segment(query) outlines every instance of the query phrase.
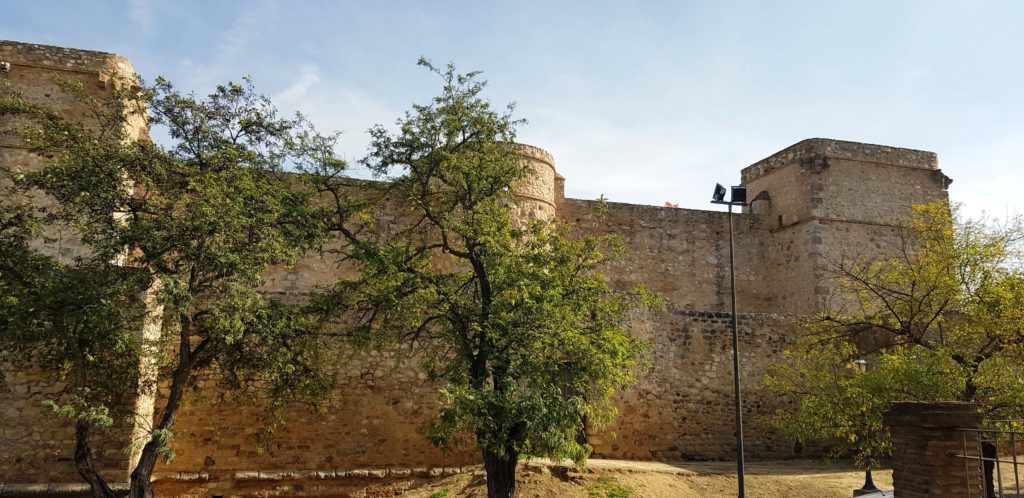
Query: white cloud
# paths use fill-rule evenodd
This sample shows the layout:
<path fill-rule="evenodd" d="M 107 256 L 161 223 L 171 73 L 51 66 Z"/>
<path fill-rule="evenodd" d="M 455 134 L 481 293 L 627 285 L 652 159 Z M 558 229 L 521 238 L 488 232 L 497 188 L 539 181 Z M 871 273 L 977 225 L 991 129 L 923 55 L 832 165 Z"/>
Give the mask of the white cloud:
<path fill-rule="evenodd" d="M 1019 128 L 978 143 L 960 144 L 949 144 L 949 151 L 940 151 L 940 168 L 954 180 L 950 188 L 950 201 L 963 203 L 964 214 L 974 218 L 980 217 L 983 213 L 989 216 L 1004 219 L 1009 215 L 1024 212 L 1024 206 L 1019 197 L 1020 189 L 1024 184 L 1024 155 L 1021 148 L 1024 143 L 1024 128 Z"/>
<path fill-rule="evenodd" d="M 244 12 L 235 22 L 230 29 L 221 36 L 215 57 L 218 60 L 228 60 L 240 55 L 253 38 L 261 35 L 260 24 L 273 17 L 277 9 L 277 0 L 263 0 Z"/>
<path fill-rule="evenodd" d="M 129 17 L 132 23 L 147 33 L 152 29 L 154 20 L 153 10 L 153 4 L 152 0 L 128 0 L 129 6 Z"/>
<path fill-rule="evenodd" d="M 308 95 L 311 89 L 321 81 L 319 67 L 314 64 L 303 65 L 300 70 L 300 74 L 296 81 L 281 92 L 273 96 L 272 100 L 280 106 L 289 107 L 293 107 L 302 102 L 304 98 Z"/>
<path fill-rule="evenodd" d="M 520 133 L 519 139 L 549 151 L 554 157 L 557 169 L 566 179 L 566 196 L 575 198 L 592 199 L 604 194 L 610 201 L 655 205 L 670 201 L 686 208 L 711 209 L 709 192 L 716 182 L 736 184 L 740 169 L 759 159 L 790 144 L 766 144 L 754 138 L 740 136 L 733 131 L 711 123 L 701 124 L 683 121 L 673 126 L 639 120 L 626 121 L 597 117 L 593 113 L 544 110 L 533 114 L 530 125 Z"/>
<path fill-rule="evenodd" d="M 339 131 L 343 133 L 339 142 L 337 151 L 339 155 L 349 161 L 354 173 L 364 177 L 367 173 L 361 172 L 355 162 L 364 156 L 369 140 L 365 131 L 373 125 L 378 123 L 388 125 L 401 115 L 401 110 L 392 108 L 369 96 L 362 90 L 346 86 L 322 77 L 319 65 L 307 64 L 298 69 L 297 75 L 284 89 L 271 95 L 272 100 L 282 111 L 289 112 L 298 111 L 307 117 L 318 130 L 325 133 Z"/>

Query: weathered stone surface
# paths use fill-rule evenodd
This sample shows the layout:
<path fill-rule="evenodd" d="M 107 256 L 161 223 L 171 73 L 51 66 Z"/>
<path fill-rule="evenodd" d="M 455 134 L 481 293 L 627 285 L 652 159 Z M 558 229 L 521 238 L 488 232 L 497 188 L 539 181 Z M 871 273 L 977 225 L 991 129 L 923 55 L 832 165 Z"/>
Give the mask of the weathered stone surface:
<path fill-rule="evenodd" d="M 0 452 L 0 482 L 8 481 L 8 491 L 19 483 L 47 484 L 61 485 L 82 481 L 73 464 L 74 432 L 69 419 L 51 416 L 42 403 L 63 390 L 65 386 L 32 367 L 31 357 L 15 365 L 0 365 L 0 369 L 7 381 L 0 386 Z M 86 91 L 99 95 L 105 91 L 116 74 L 134 75 L 134 70 L 127 59 L 113 54 L 49 46 L 0 41 L 0 60 L 10 64 L 10 71 L 0 72 L 0 84 L 12 83 L 29 100 L 50 105 L 71 117 L 85 116 L 85 106 L 73 104 L 60 88 L 54 77 L 81 82 Z M 111 431 L 96 432 L 92 445 L 100 472 L 112 482 L 126 481 L 132 453 L 123 451 L 136 427 L 119 418 Z M 33 245 L 41 252 L 68 261 L 84 253 L 75 231 L 51 224 Z M 31 170 L 41 167 L 42 159 L 14 143 L 10 136 L 0 136 L 0 162 L 7 166 Z M 39 207 L 53 206 L 52 199 L 33 191 L 25 197 Z M 137 137 L 147 136 L 145 127 L 136 122 L 132 130 Z M 0 122 L 0 128 L 11 123 Z"/>
<path fill-rule="evenodd" d="M 563 198 L 564 184 L 549 153 L 533 146 L 515 146 L 535 174 L 518 186 L 517 217 L 556 217 L 580 235 L 616 234 L 622 236 L 631 253 L 604 271 L 612 287 L 626 292 L 641 284 L 669 298 L 668 311 L 635 315 L 630 330 L 653 343 L 651 365 L 635 388 L 615 398 L 621 415 L 609 428 L 588 428 L 588 438 L 598 456 L 641 459 L 722 459 L 734 455 L 728 233 L 728 213 L 610 203 L 602 214 L 594 201 Z M 836 287 L 823 268 L 842 254 L 885 256 L 914 203 L 945 199 L 949 180 L 938 170 L 934 153 L 825 139 L 810 139 L 794 145 L 742 170 L 752 206 L 733 216 L 745 421 L 773 407 L 776 401 L 757 389 L 765 367 L 794 335 L 788 317 L 815 313 L 832 295 Z M 367 479 L 389 468 L 388 477 L 437 476 L 480 460 L 478 452 L 468 449 L 446 454 L 426 443 L 421 428 L 442 406 L 436 389 L 412 357 L 401 362 L 393 352 L 358 353 L 339 345 L 331 361 L 337 387 L 332 406 L 316 414 L 298 406 L 283 413 L 287 423 L 276 435 L 270 452 L 258 452 L 252 439 L 262 408 L 217 400 L 215 379 L 200 379 L 205 401 L 189 401 L 180 411 L 173 444 L 178 458 L 157 470 L 188 486 L 229 488 L 238 483 L 307 479 L 303 493 L 313 493 L 310 482 Z M 66 420 L 43 416 L 42 401 L 63 388 L 26 364 L 0 365 L 8 381 L 0 389 L 0 437 L 16 443 L 0 452 L 0 481 L 8 484 L 74 482 L 79 479 L 72 463 L 73 433 Z M 0 77 L 24 90 L 27 97 L 78 117 L 82 114 L 52 84 L 51 74 L 77 78 L 100 93 L 114 71 L 131 71 L 128 61 L 112 54 L 0 41 L 0 60 L 12 64 Z M 264 292 L 295 300 L 351 271 L 328 257 L 310 253 L 291 266 L 266 273 Z M 137 427 L 124 427 L 95 442 L 101 465 L 116 483 L 126 478 L 131 455 L 123 451 Z M 802 448 L 748 423 L 745 433 L 748 458 L 773 458 L 799 455 Z M 68 259 L 81 252 L 72 233 L 51 228 L 41 249 Z M 25 168 L 40 168 L 41 159 L 0 137 L 0 163 Z M 395 208 L 386 208 L 381 218 L 392 221 L 400 218 Z M 145 414 L 144 396 L 137 408 Z"/>
<path fill-rule="evenodd" d="M 731 317 L 726 313 L 671 309 L 664 312 L 642 313 L 634 318 L 634 330 L 643 338 L 652 342 L 651 367 L 643 375 L 638 385 L 616 397 L 619 414 L 609 427 L 588 430 L 588 442 L 595 448 L 595 456 L 606 458 L 652 460 L 729 459 L 735 452 L 733 401 Z M 758 415 L 778 406 L 777 401 L 760 389 L 760 379 L 766 366 L 781 350 L 793 334 L 791 322 L 784 316 L 744 314 L 739 318 L 741 373 L 741 380 L 744 391 L 745 451 L 752 458 L 786 458 L 798 454 L 793 443 L 750 422 Z"/>

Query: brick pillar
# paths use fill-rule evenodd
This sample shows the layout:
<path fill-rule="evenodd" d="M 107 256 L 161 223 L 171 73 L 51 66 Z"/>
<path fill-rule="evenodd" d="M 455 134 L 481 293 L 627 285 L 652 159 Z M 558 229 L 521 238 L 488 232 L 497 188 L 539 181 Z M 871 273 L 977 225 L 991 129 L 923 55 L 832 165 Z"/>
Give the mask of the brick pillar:
<path fill-rule="evenodd" d="M 964 437 L 961 428 L 979 428 L 983 415 L 977 411 L 977 406 L 971 403 L 949 402 L 899 402 L 893 404 L 884 420 L 891 432 L 894 494 L 895 498 L 922 498 L 927 497 L 968 498 L 968 476 L 971 497 L 979 497 L 981 492 L 981 482 L 978 462 L 956 458 L 951 455 L 964 453 Z M 977 456 L 978 448 L 974 434 L 968 434 L 967 455 Z"/>

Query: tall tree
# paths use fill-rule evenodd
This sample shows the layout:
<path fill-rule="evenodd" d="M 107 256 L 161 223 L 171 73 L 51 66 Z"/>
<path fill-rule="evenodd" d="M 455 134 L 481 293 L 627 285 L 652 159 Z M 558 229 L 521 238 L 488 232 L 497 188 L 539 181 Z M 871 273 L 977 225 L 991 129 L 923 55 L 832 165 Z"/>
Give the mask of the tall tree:
<path fill-rule="evenodd" d="M 530 171 L 512 148 L 517 122 L 508 112 L 498 112 L 480 95 L 484 86 L 475 73 L 457 74 L 454 67 L 436 68 L 423 59 L 419 63 L 443 78 L 443 92 L 428 105 L 417 105 L 400 120 L 395 135 L 380 126 L 371 129 L 370 155 L 363 162 L 378 175 L 392 181 L 377 185 L 388 198 L 405 207 L 398 219 L 381 224 L 363 216 L 353 224 L 350 211 L 337 211 L 335 225 L 349 241 L 349 253 L 362 275 L 358 282 L 341 282 L 324 300 L 352 311 L 349 333 L 364 344 L 410 344 L 425 356 L 424 367 L 442 386 L 444 407 L 428 429 L 430 441 L 445 449 L 472 440 L 482 454 L 490 497 L 514 497 L 517 462 L 524 455 L 585 460 L 591 449 L 576 438 L 584 423 L 599 424 L 614 416 L 611 393 L 630 384 L 646 346 L 625 329 L 626 317 L 636 299 L 613 293 L 597 270 L 603 263 L 621 253 L 622 245 L 615 237 L 570 237 L 565 228 L 545 219 L 517 220 L 512 214 L 515 187 Z M 341 196 L 345 188 L 323 174 L 322 190 Z"/>
<path fill-rule="evenodd" d="M 1013 216 L 1003 224 L 963 219 L 944 202 L 915 206 L 911 222 L 894 247 L 894 257 L 873 261 L 854 257 L 835 262 L 831 267 L 842 291 L 834 306 L 807 322 L 802 336 L 766 375 L 767 386 L 789 398 L 796 408 L 794 417 L 788 408 L 771 418 L 772 423 L 795 438 L 832 442 L 839 453 L 853 452 L 860 464 L 870 467 L 889 452 L 888 434 L 882 424 L 882 415 L 895 400 L 958 400 L 978 403 L 987 414 L 998 419 L 1021 418 L 1024 402 L 1024 269 L 1021 258 L 1024 247 L 1024 220 Z M 853 361 L 867 357 L 871 367 L 861 373 Z"/>
<path fill-rule="evenodd" d="M 108 424 L 102 416 L 120 403 L 96 386 L 139 387 L 137 373 L 153 366 L 159 374 L 140 389 L 154 389 L 158 380 L 168 386 L 152 428 L 142 442 L 139 461 L 130 474 L 130 497 L 152 497 L 150 477 L 159 457 L 174 457 L 168 445 L 182 400 L 200 375 L 216 378 L 223 387 L 241 393 L 259 390 L 277 405 L 295 399 L 317 400 L 330 390 L 321 368 L 320 320 L 300 304 L 286 303 L 261 293 L 262 274 L 273 265 L 286 265 L 324 241 L 328 232 L 313 203 L 314 192 L 285 169 L 327 160 L 335 170 L 342 167 L 330 151 L 334 139 L 317 135 L 302 117 L 281 118 L 269 100 L 257 94 L 249 82 L 221 85 L 205 99 L 179 93 L 164 79 L 147 88 L 122 79 L 113 90 L 97 97 L 75 82 L 59 82 L 85 108 L 88 119 L 74 122 L 53 109 L 31 103 L 9 89 L 0 99 L 0 117 L 12 117 L 8 130 L 34 152 L 48 158 L 42 170 L 13 172 L 20 187 L 42 190 L 58 203 L 43 222 L 64 224 L 76 230 L 89 255 L 70 266 L 46 262 L 47 271 L 31 276 L 39 282 L 34 299 L 8 300 L 7 305 L 25 304 L 15 313 L 6 313 L 2 340 L 13 340 L 54 360 L 43 365 L 68 380 L 82 396 L 56 402 L 57 411 L 75 417 L 79 428 Z M 139 339 L 136 314 L 116 311 L 138 301 L 138 292 L 149 289 L 148 314 L 158 311 L 162 342 Z M 88 430 L 77 431 L 76 465 L 97 496 L 114 496 L 92 465 Z M 146 122 L 166 132 L 168 146 L 161 146 L 133 133 L 132 125 Z M 68 306 L 67 295 L 86 305 Z M 4 288 L 18 285 L 16 279 L 0 284 Z M 54 305 L 47 308 L 32 307 L 37 302 Z M 45 320 L 44 330 L 30 325 Z M 120 347 L 132 354 L 117 355 Z"/>

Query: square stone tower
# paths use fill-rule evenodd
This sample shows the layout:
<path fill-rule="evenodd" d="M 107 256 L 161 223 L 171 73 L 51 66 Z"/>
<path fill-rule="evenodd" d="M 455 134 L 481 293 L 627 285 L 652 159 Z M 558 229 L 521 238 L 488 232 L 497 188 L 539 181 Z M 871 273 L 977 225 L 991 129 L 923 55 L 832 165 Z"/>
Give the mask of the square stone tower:
<path fill-rule="evenodd" d="M 741 177 L 752 203 L 747 210 L 759 230 L 761 280 L 770 283 L 746 310 L 801 315 L 819 311 L 834 294 L 836 282 L 829 276 L 828 267 L 846 257 L 883 257 L 891 252 L 901 240 L 900 229 L 909 223 L 913 205 L 935 201 L 948 202 L 947 188 L 952 181 L 939 170 L 936 153 L 925 151 L 819 138 L 799 142 L 742 170 Z"/>

